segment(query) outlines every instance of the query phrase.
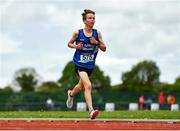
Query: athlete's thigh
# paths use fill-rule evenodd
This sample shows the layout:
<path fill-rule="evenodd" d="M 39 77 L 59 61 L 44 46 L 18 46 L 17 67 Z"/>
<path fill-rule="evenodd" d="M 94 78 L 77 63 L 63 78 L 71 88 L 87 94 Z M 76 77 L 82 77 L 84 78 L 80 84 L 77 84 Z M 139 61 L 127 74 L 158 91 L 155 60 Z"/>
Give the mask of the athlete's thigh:
<path fill-rule="evenodd" d="M 88 75 L 87 72 L 83 71 L 79 71 L 81 72 L 78 72 L 80 77 L 80 81 L 81 79 L 84 86 L 87 85 L 91 85 L 91 83 Z"/>

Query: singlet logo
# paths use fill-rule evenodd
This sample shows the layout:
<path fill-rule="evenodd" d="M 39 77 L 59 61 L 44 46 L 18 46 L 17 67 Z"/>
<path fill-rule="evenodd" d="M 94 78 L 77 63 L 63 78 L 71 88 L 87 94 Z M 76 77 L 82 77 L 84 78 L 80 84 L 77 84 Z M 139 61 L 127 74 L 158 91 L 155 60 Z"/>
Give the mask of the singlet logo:
<path fill-rule="evenodd" d="M 85 41 L 83 40 L 85 39 L 80 39 L 81 42 Z"/>

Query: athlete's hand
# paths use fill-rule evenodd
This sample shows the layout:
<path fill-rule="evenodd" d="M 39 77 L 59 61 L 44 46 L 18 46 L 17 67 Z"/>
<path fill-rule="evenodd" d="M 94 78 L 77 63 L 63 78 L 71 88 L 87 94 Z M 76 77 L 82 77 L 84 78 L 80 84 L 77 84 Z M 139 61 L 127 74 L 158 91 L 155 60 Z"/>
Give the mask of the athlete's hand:
<path fill-rule="evenodd" d="M 81 41 L 80 44 L 79 42 L 76 46 L 76 49 L 82 50 L 83 49 L 83 45 Z"/>
<path fill-rule="evenodd" d="M 99 43 L 94 37 L 90 37 L 90 42 L 91 44 L 96 45 L 97 45 L 98 47 Z"/>

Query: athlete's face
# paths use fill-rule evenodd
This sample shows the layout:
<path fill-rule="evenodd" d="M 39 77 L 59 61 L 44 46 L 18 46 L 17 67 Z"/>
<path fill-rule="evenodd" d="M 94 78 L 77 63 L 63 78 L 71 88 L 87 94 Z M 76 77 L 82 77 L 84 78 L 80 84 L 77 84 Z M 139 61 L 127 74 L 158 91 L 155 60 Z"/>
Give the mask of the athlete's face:
<path fill-rule="evenodd" d="M 87 25 L 85 26 L 93 27 L 95 22 L 95 15 L 91 13 L 87 13 L 89 14 L 86 14 L 86 20 L 84 20 L 84 23 Z"/>

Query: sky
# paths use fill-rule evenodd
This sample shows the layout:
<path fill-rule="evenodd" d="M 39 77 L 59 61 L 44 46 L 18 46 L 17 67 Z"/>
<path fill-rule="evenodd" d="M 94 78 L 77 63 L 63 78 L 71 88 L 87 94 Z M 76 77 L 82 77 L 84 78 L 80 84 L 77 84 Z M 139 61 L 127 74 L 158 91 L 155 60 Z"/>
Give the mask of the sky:
<path fill-rule="evenodd" d="M 104 75 L 108 75 L 111 79 L 111 84 L 113 85 L 121 83 L 121 77 L 123 72 L 130 71 L 134 65 L 144 60 L 150 60 L 155 61 L 161 72 L 160 80 L 161 82 L 174 83 L 176 78 L 180 75 L 180 0 L 0 0 L 0 88 L 9 85 L 11 85 L 16 71 L 22 68 L 34 68 L 38 74 L 42 77 L 42 81 L 57 81 L 62 75 L 62 71 L 67 63 L 71 61 L 75 50 L 67 47 L 67 44 L 73 33 L 79 29 L 84 28 L 81 15 L 84 9 L 93 9 L 96 13 L 96 22 L 94 28 L 98 29 L 101 33 L 104 41 L 107 47 L 107 52 L 102 52 L 100 51 L 96 59 L 96 63 L 104 73 Z"/>

